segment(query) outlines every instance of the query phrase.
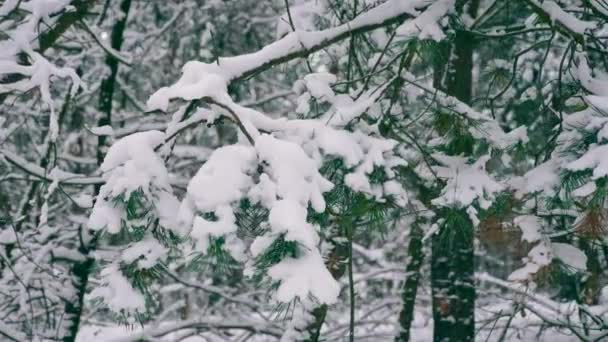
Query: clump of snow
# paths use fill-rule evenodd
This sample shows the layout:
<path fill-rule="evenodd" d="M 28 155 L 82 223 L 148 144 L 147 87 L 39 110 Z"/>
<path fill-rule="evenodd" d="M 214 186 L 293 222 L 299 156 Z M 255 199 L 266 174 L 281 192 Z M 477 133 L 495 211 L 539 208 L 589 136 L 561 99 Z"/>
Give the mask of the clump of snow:
<path fill-rule="evenodd" d="M 539 165 L 526 173 L 522 176 L 511 179 L 509 186 L 516 190 L 516 196 L 521 198 L 524 194 L 539 192 L 549 195 L 553 194 L 555 187 L 560 183 L 559 168 L 561 160 L 555 159 L 551 159 L 546 162 Z"/>
<path fill-rule="evenodd" d="M 244 246 L 236 237 L 236 220 L 232 207 L 245 196 L 254 183 L 252 176 L 257 164 L 257 155 L 252 147 L 241 145 L 230 145 L 215 150 L 193 178 L 188 185 L 186 198 L 182 202 L 178 214 L 180 225 L 185 226 L 196 243 L 197 250 L 202 253 L 206 253 L 211 238 L 225 237 L 225 246 L 236 260 L 244 260 Z M 217 219 L 213 220 L 207 219 L 200 214 L 213 213 Z"/>
<path fill-rule="evenodd" d="M 446 36 L 440 26 L 440 20 L 454 10 L 455 0 L 439 0 L 430 5 L 424 12 L 412 19 L 407 21 L 397 29 L 397 34 L 407 37 L 416 37 L 419 39 L 431 39 L 437 41 L 441 40 Z"/>
<path fill-rule="evenodd" d="M 311 1 L 296 1 L 296 5 L 291 5 L 289 9 L 291 16 L 286 13 L 278 18 L 277 23 L 277 38 L 280 38 L 293 30 L 291 26 L 292 24 L 296 30 L 312 31 L 315 27 L 315 19 L 317 16 L 325 11 L 324 2 L 313 0 Z"/>
<path fill-rule="evenodd" d="M 586 153 L 578 159 L 567 164 L 564 168 L 574 171 L 579 171 L 589 169 L 593 169 L 593 179 L 597 179 L 608 175 L 608 161 L 605 157 L 608 153 L 608 145 L 593 145 L 595 146 L 590 146 Z"/>
<path fill-rule="evenodd" d="M 270 231 L 256 239 L 252 245 L 252 252 L 255 256 L 268 248 L 273 240 L 282 235 L 286 240 L 298 242 L 299 257 L 285 259 L 268 269 L 268 275 L 280 283 L 277 293 L 278 301 L 288 302 L 297 297 L 305 298 L 309 293 L 323 303 L 334 303 L 339 293 L 339 286 L 326 268 L 317 247 L 319 238 L 315 227 L 306 220 L 309 203 L 316 212 L 323 212 L 325 208 L 323 193 L 332 189 L 333 184 L 319 174 L 317 162 L 306 154 L 299 145 L 264 134 L 259 137 L 255 146 L 261 161 L 265 163 L 263 183 L 261 181 L 254 189 L 254 194 L 265 194 L 256 196 L 265 199 L 264 205 L 270 209 L 269 217 Z"/>
<path fill-rule="evenodd" d="M 133 288 L 129 281 L 122 273 L 117 265 L 113 264 L 108 266 L 101 271 L 101 277 L 102 285 L 94 289 L 90 295 L 93 298 L 101 298 L 106 305 L 114 312 L 120 313 L 125 312 L 131 313 L 136 312 L 145 312 L 145 300 L 142 294 Z"/>
<path fill-rule="evenodd" d="M 596 186 L 595 182 L 591 181 L 573 191 L 572 195 L 576 197 L 585 197 L 590 195 L 595 192 L 597 187 Z"/>
<path fill-rule="evenodd" d="M 93 134 L 99 136 L 110 136 L 114 135 L 114 133 L 112 127 L 108 125 L 103 125 L 105 126 L 93 127 L 90 129 Z"/>
<path fill-rule="evenodd" d="M 268 163 L 269 166 L 266 172 L 276 185 L 276 191 L 278 196 L 282 198 L 291 200 L 301 205 L 305 205 L 310 201 L 311 205 L 317 212 L 321 212 L 325 210 L 325 202 L 323 198 L 323 193 L 332 189 L 333 185 L 320 174 L 318 170 L 320 166 L 316 161 L 307 156 L 299 145 L 290 142 L 277 139 L 270 135 L 265 134 L 258 138 L 255 146 L 261 161 Z"/>
<path fill-rule="evenodd" d="M 579 271 L 585 271 L 587 268 L 587 258 L 585 254 L 579 249 L 569 244 L 561 243 L 552 243 L 551 246 L 553 250 L 555 256 L 559 259 L 565 264 Z"/>
<path fill-rule="evenodd" d="M 121 260 L 129 264 L 137 261 L 138 268 L 143 269 L 147 269 L 155 266 L 158 261 L 162 260 L 166 257 L 168 250 L 155 239 L 151 237 L 147 237 L 140 241 L 134 243 L 122 251 Z"/>
<path fill-rule="evenodd" d="M 0 230 L 0 244 L 12 244 L 16 242 L 17 241 L 17 237 L 13 229 L 9 228 L 4 228 Z"/>
<path fill-rule="evenodd" d="M 515 271 L 509 276 L 509 280 L 514 281 L 527 281 L 543 267 L 550 264 L 556 258 L 576 271 L 586 271 L 587 256 L 581 250 L 569 244 L 561 243 L 553 243 L 545 241 L 540 241 L 528 254 L 527 258 L 524 259 L 525 263 L 523 267 Z"/>
<path fill-rule="evenodd" d="M 237 227 L 233 209 L 229 206 L 219 206 L 214 212 L 217 218 L 216 220 L 208 220 L 198 215 L 194 219 L 191 236 L 196 242 L 196 249 L 205 254 L 209 246 L 210 238 L 225 237 L 225 246 L 235 260 L 244 261 L 245 253 L 245 246 L 236 236 Z"/>
<path fill-rule="evenodd" d="M 494 200 L 494 195 L 504 189 L 503 185 L 497 182 L 488 175 L 485 170 L 485 165 L 489 159 L 489 156 L 480 157 L 474 164 L 468 164 L 466 158 L 461 157 L 449 156 L 441 154 L 433 154 L 433 158 L 445 166 L 433 167 L 438 177 L 447 180 L 446 185 L 442 191 L 441 196 L 432 200 L 432 203 L 437 206 L 450 207 L 466 207 L 471 206 L 476 199 L 482 209 L 487 209 Z"/>
<path fill-rule="evenodd" d="M 91 195 L 87 194 L 80 194 L 72 199 L 74 200 L 74 201 L 79 207 L 84 208 L 91 208 L 93 205 L 93 198 Z"/>
<path fill-rule="evenodd" d="M 522 232 L 522 240 L 532 243 L 540 240 L 542 236 L 541 234 L 542 226 L 540 218 L 536 216 L 530 215 L 523 215 L 521 216 L 517 216 L 514 220 L 514 224 L 520 228 Z"/>
<path fill-rule="evenodd" d="M 297 258 L 287 258 L 283 260 L 269 269 L 268 273 L 270 277 L 281 282 L 277 291 L 277 300 L 284 302 L 289 302 L 296 297 L 305 298 L 310 294 L 322 303 L 333 304 L 336 300 L 340 291 L 340 287 L 324 265 L 321 257 L 318 251 L 315 249 L 305 252 Z"/>
<path fill-rule="evenodd" d="M 160 156 L 155 152 L 155 148 L 162 144 L 165 137 L 164 133 L 157 131 L 147 131 L 133 134 L 119 140 L 111 146 L 100 168 L 103 173 L 103 178 L 106 182 L 101 188 L 87 225 L 92 229 L 98 230 L 106 228 L 110 233 L 118 233 L 121 228 L 121 223 L 125 218 L 126 213 L 121 204 L 114 200 L 120 197 L 129 198 L 133 192 L 141 191 L 145 197 L 153 203 L 158 217 L 166 228 L 177 230 L 175 212 L 178 203 L 173 193 L 169 180 L 168 173 Z"/>
<path fill-rule="evenodd" d="M 509 275 L 508 280 L 513 281 L 519 281 L 526 282 L 543 267 L 549 265 L 553 259 L 554 256 L 549 243 L 543 241 L 535 246 L 528 254 L 527 258 L 524 259 L 525 265 L 521 268 L 513 272 Z"/>
<path fill-rule="evenodd" d="M 199 211 L 204 212 L 212 211 L 217 207 L 221 205 L 227 205 L 242 198 L 248 188 L 252 186 L 253 182 L 250 174 L 253 172 L 257 162 L 257 157 L 254 149 L 250 147 L 242 145 L 231 145 L 216 149 L 211 155 L 205 164 L 199 170 L 189 183 L 188 188 L 188 196 L 194 203 Z"/>
<path fill-rule="evenodd" d="M 296 82 L 293 89 L 298 93 L 302 93 L 298 99 L 298 108 L 295 110 L 299 113 L 305 113 L 310 110 L 308 102 L 311 98 L 315 98 L 318 102 L 325 102 L 331 104 L 331 108 L 326 112 L 320 120 L 330 126 L 337 127 L 344 126 L 359 117 L 369 109 L 378 99 L 392 82 L 387 82 L 379 88 L 365 91 L 355 101 L 348 94 L 342 94 L 336 95 L 331 87 L 338 80 L 334 74 L 324 73 L 312 73 L 307 75 L 300 81 Z"/>
<path fill-rule="evenodd" d="M 207 97 L 222 96 L 227 93 L 227 85 L 228 79 L 221 67 L 216 64 L 211 64 L 194 61 L 190 61 L 183 66 L 182 71 L 182 76 L 176 83 L 171 86 L 161 88 L 150 97 L 147 103 L 148 110 L 161 110 L 166 111 L 170 100 L 177 97 L 187 100 L 192 100 Z"/>
<path fill-rule="evenodd" d="M 547 0 L 543 1 L 539 4 L 537 0 L 533 0 L 533 2 L 540 6 L 551 19 L 552 21 L 557 22 L 563 25 L 573 32 L 580 34 L 584 34 L 588 30 L 592 29 L 596 26 L 592 23 L 583 21 L 570 14 L 566 12 L 554 1 Z"/>

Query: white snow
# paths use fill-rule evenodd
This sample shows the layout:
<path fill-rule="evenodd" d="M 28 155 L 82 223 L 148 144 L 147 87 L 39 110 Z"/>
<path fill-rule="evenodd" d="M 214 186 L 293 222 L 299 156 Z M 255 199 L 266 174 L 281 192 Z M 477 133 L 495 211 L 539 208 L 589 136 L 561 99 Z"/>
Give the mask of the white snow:
<path fill-rule="evenodd" d="M 110 136 L 114 135 L 114 133 L 112 127 L 108 125 L 103 125 L 105 126 L 93 127 L 90 129 L 93 134 L 99 136 Z"/>
<path fill-rule="evenodd" d="M 552 243 L 551 246 L 553 250 L 554 255 L 564 263 L 569 266 L 579 271 L 585 271 L 587 268 L 587 258 L 585 254 L 579 249 L 575 247 L 570 244 L 560 243 Z"/>
<path fill-rule="evenodd" d="M 553 253 L 551 247 L 548 243 L 542 241 L 528 252 L 528 257 L 524 259 L 525 265 L 521 268 L 511 273 L 508 278 L 509 281 L 517 281 L 526 282 L 543 267 L 549 265 L 553 259 Z"/>
<path fill-rule="evenodd" d="M 514 224 L 520 228 L 522 232 L 522 240 L 532 243 L 538 241 L 542 238 L 541 231 L 542 233 L 542 223 L 539 217 L 532 215 L 522 215 L 514 218 Z"/>
<path fill-rule="evenodd" d="M 118 313 L 125 312 L 145 312 L 145 300 L 142 294 L 134 289 L 133 287 L 122 273 L 117 265 L 113 264 L 108 266 L 101 271 L 101 275 L 103 284 L 95 289 L 90 293 L 90 297 L 94 298 L 98 297 L 102 298 L 105 304 L 113 311 Z"/>
<path fill-rule="evenodd" d="M 416 37 L 419 39 L 431 39 L 437 41 L 442 40 L 445 36 L 440 26 L 439 21 L 454 9 L 455 0 L 438 0 L 433 3 L 423 12 L 412 20 L 408 20 L 397 29 L 397 34 L 407 37 Z"/>
<path fill-rule="evenodd" d="M 159 131 L 147 131 L 130 135 L 117 141 L 110 147 L 100 168 L 103 173 L 103 178 L 106 182 L 101 188 L 88 223 L 89 228 L 97 230 L 107 228 L 110 233 L 118 233 L 121 228 L 121 222 L 124 218 L 124 209 L 112 199 L 122 195 L 128 199 L 134 191 L 141 191 L 146 198 L 152 201 L 156 210 L 156 214 L 165 228 L 172 229 L 178 232 L 179 228 L 176 219 L 177 200 L 173 194 L 172 188 L 169 182 L 169 176 L 163 161 L 154 149 L 164 142 L 165 134 Z"/>
<path fill-rule="evenodd" d="M 268 274 L 274 279 L 282 281 L 277 291 L 277 300 L 284 302 L 291 302 L 295 297 L 306 298 L 309 293 L 319 300 L 322 303 L 331 304 L 335 302 L 340 292 L 340 286 L 333 278 L 327 269 L 324 267 L 322 258 L 316 250 L 311 250 L 305 252 L 297 258 L 287 258 L 283 260 L 269 269 Z"/>
<path fill-rule="evenodd" d="M 129 263 L 137 262 L 138 268 L 143 269 L 154 267 L 158 261 L 162 261 L 166 257 L 168 250 L 155 239 L 151 237 L 147 237 L 140 241 L 134 243 L 122 251 L 122 261 Z"/>
<path fill-rule="evenodd" d="M 250 188 L 254 185 L 252 175 L 257 164 L 257 155 L 252 147 L 241 145 L 232 145 L 219 148 L 214 151 L 192 179 L 188 185 L 186 198 L 182 202 L 178 214 L 180 225 L 185 226 L 196 243 L 197 250 L 203 254 L 207 252 L 210 238 L 225 237 L 225 246 L 233 257 L 237 260 L 244 260 L 244 246 L 236 237 L 236 226 L 234 213 L 232 207 L 247 194 Z M 214 213 L 218 220 L 207 220 L 196 213 Z"/>
<path fill-rule="evenodd" d="M 548 14 L 552 21 L 557 22 L 563 25 L 573 32 L 580 34 L 584 34 L 586 30 L 592 29 L 596 26 L 592 23 L 583 21 L 570 14 L 566 12 L 554 1 L 546 0 L 539 2 L 535 0 L 530 0 L 538 6 L 539 6 Z"/>
<path fill-rule="evenodd" d="M 432 200 L 432 203 L 437 206 L 450 207 L 469 207 L 476 199 L 482 208 L 486 209 L 490 206 L 494 199 L 494 194 L 504 189 L 504 186 L 491 178 L 485 171 L 485 165 L 489 159 L 489 156 L 480 157 L 474 164 L 468 164 L 466 159 L 461 157 L 448 156 L 440 154 L 433 154 L 433 158 L 446 166 L 441 166 L 433 167 L 438 176 L 443 179 L 446 179 L 447 183 L 442 191 L 441 196 Z"/>

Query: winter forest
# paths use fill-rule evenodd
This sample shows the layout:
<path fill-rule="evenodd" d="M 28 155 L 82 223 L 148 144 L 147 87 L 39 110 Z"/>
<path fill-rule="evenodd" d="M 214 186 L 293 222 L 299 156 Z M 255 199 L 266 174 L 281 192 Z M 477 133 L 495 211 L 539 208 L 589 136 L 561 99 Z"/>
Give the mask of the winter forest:
<path fill-rule="evenodd" d="M 418 342 L 608 341 L 608 0 L 0 0 L 0 341 L 131 342 L 387 341 Z"/>

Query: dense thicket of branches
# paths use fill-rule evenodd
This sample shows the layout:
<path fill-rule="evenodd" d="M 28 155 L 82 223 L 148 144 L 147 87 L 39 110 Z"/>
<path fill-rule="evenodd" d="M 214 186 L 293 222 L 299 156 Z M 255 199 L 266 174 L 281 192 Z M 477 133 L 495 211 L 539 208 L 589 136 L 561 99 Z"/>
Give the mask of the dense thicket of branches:
<path fill-rule="evenodd" d="M 7 0 L 0 3 L 0 340 L 15 341 L 386 341 L 602 341 L 608 339 L 608 98 L 608 2 L 601 0 L 286 0 L 259 1 Z"/>

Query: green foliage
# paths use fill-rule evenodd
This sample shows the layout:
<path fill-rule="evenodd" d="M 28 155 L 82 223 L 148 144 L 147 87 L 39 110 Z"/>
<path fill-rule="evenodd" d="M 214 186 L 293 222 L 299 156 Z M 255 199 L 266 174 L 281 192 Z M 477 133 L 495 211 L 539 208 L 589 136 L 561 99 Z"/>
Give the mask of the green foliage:
<path fill-rule="evenodd" d="M 230 274 L 234 268 L 238 263 L 226 249 L 224 246 L 225 244 L 225 237 L 209 237 L 209 245 L 206 252 L 202 254 L 198 253 L 194 256 L 189 264 L 188 270 L 195 270 L 202 273 L 207 272 L 217 272 L 221 274 Z"/>
<path fill-rule="evenodd" d="M 507 192 L 503 192 L 498 195 L 495 199 L 491 206 L 486 210 L 480 210 L 478 216 L 481 221 L 491 217 L 491 218 L 496 219 L 500 222 L 504 222 L 510 220 L 514 215 L 514 210 L 522 205 L 512 194 Z"/>
<path fill-rule="evenodd" d="M 261 282 L 265 274 L 268 269 L 282 260 L 288 257 L 294 258 L 298 256 L 298 252 L 299 248 L 304 248 L 294 241 L 285 240 L 285 235 L 281 234 L 273 241 L 271 245 L 255 258 L 254 263 L 257 272 L 253 275 L 256 282 Z"/>
<path fill-rule="evenodd" d="M 442 221 L 438 222 L 439 226 L 439 235 L 438 242 L 442 249 L 449 251 L 454 250 L 454 246 L 458 246 L 457 240 L 460 244 L 463 241 L 473 241 L 474 231 L 472 223 L 464 209 L 452 208 L 441 208 L 435 211 Z"/>
<path fill-rule="evenodd" d="M 267 219 L 269 211 L 265 208 L 258 204 L 253 205 L 247 198 L 241 200 L 239 204 L 238 210 L 235 211 L 236 223 L 239 228 L 243 233 L 253 237 L 261 235 L 265 230 L 265 223 Z"/>
<path fill-rule="evenodd" d="M 456 155 L 463 153 L 469 155 L 473 154 L 477 141 L 470 132 L 471 124 L 459 116 L 449 112 L 440 110 L 440 111 L 435 112 L 433 126 L 436 130 L 438 134 L 446 139 L 446 143 L 439 148 L 442 151 L 450 155 Z"/>

